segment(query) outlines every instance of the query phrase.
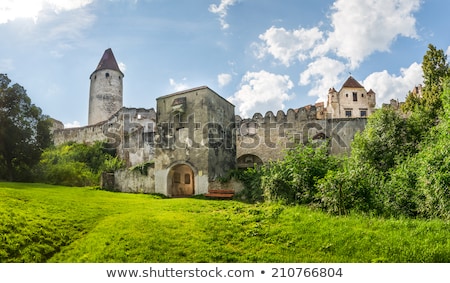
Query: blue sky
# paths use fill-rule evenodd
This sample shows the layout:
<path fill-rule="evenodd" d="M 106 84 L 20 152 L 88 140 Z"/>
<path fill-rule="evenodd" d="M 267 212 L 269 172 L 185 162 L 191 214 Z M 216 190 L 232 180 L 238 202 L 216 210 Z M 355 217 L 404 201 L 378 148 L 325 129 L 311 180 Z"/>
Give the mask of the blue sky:
<path fill-rule="evenodd" d="M 87 124 L 89 77 L 107 48 L 111 48 L 124 73 L 124 106 L 133 107 L 156 108 L 156 98 L 180 90 L 206 85 L 236 105 L 236 113 L 247 118 L 255 112 L 286 110 L 326 100 L 327 91 L 331 87 L 338 89 L 350 74 L 367 88 L 376 91 L 378 106 L 392 99 L 404 100 L 407 92 L 422 81 L 420 63 L 429 43 L 450 54 L 450 36 L 447 24 L 450 1 L 443 0 L 263 0 L 41 0 L 1 0 L 0 5 L 0 73 L 7 73 L 11 80 L 24 86 L 33 102 L 47 114 L 69 126 Z"/>

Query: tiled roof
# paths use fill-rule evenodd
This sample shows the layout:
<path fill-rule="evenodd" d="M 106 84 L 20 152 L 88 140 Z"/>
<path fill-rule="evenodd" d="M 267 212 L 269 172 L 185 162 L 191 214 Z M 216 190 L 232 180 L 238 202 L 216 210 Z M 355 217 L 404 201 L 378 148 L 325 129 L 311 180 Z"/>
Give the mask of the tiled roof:
<path fill-rule="evenodd" d="M 364 88 L 360 83 L 351 76 L 350 76 L 343 85 L 342 88 Z"/>
<path fill-rule="evenodd" d="M 107 69 L 112 70 L 118 71 L 123 74 L 120 69 L 119 67 L 112 51 L 110 47 L 109 49 L 105 50 L 105 51 L 95 71 L 94 72 L 101 70 Z"/>

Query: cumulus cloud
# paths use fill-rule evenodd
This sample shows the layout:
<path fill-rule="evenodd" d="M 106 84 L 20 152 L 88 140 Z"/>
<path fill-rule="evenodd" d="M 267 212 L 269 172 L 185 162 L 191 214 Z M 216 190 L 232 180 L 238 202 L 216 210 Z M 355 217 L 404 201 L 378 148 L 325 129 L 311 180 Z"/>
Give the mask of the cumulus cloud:
<path fill-rule="evenodd" d="M 343 63 L 337 60 L 326 57 L 322 57 L 309 64 L 306 70 L 300 74 L 299 85 L 308 85 L 312 83 L 313 86 L 308 93 L 309 96 L 315 96 L 319 97 L 319 101 L 326 101 L 329 87 L 337 87 L 337 84 L 341 81 L 339 79 L 344 72 L 346 67 Z"/>
<path fill-rule="evenodd" d="M 291 98 L 289 92 L 294 86 L 288 75 L 277 75 L 263 70 L 258 72 L 248 72 L 242 77 L 240 88 L 233 96 L 228 99 L 230 102 L 238 106 L 238 112 L 243 117 L 248 117 L 255 112 L 278 111 L 276 110 L 284 109 L 285 105 L 282 103 Z"/>
<path fill-rule="evenodd" d="M 75 121 L 67 123 L 64 124 L 64 128 L 76 128 L 81 126 L 81 125 L 79 121 Z"/>
<path fill-rule="evenodd" d="M 416 86 L 423 83 L 423 74 L 421 65 L 417 63 L 413 63 L 407 68 L 402 68 L 400 71 L 400 75 L 389 74 L 386 70 L 370 74 L 363 82 L 364 87 L 368 90 L 371 88 L 376 92 L 377 100 L 377 104 L 388 103 L 392 99 L 404 101 L 409 91 L 410 91 Z"/>
<path fill-rule="evenodd" d="M 330 11 L 330 26 L 322 24 L 309 29 L 301 28 L 293 30 L 287 30 L 281 27 L 271 27 L 259 36 L 260 43 L 253 43 L 257 48 L 256 58 L 262 59 L 269 55 L 288 68 L 294 62 L 308 62 L 307 69 L 301 72 L 299 85 L 313 85 L 308 95 L 313 96 L 318 96 L 320 101 L 326 99 L 328 89 L 344 79 L 344 72 L 356 69 L 367 57 L 376 52 L 388 52 L 393 42 L 400 36 L 412 38 L 417 38 L 414 13 L 420 8 L 421 0 L 336 0 L 333 4 Z M 450 46 L 446 52 L 450 54 Z M 376 73 L 373 78 L 380 74 Z"/>
<path fill-rule="evenodd" d="M 57 13 L 61 11 L 65 11 L 77 9 L 85 6 L 93 2 L 93 0 L 32 0 L 34 1 L 26 0 L 5 0 L 0 3 L 0 25 L 14 20 L 18 18 L 30 18 L 37 22 L 40 13 L 45 9 L 49 9 Z"/>
<path fill-rule="evenodd" d="M 229 7 L 234 5 L 237 1 L 235 0 L 221 0 L 220 4 L 219 5 L 213 4 L 210 5 L 208 10 L 212 13 L 217 14 L 219 15 L 219 19 L 221 26 L 221 28 L 225 30 L 229 28 L 229 24 L 226 22 L 226 18 L 228 11 Z"/>
<path fill-rule="evenodd" d="M 333 29 L 329 34 L 325 43 L 316 49 L 316 54 L 323 54 L 330 51 L 334 52 L 339 56 L 348 59 L 352 68 L 356 67 L 369 55 L 377 51 L 388 51 L 393 41 L 399 36 L 414 38 L 417 37 L 415 25 L 416 21 L 413 13 L 419 9 L 420 5 L 420 0 L 368 0 L 364 1 L 358 0 L 336 0 L 332 6 L 331 23 Z"/>
<path fill-rule="evenodd" d="M 118 65 L 120 70 L 124 73 L 125 73 L 127 68 L 126 69 L 126 64 L 122 62 L 119 62 Z"/>
<path fill-rule="evenodd" d="M 301 61 L 307 59 L 309 56 L 308 51 L 309 53 L 323 37 L 323 33 L 316 27 L 309 29 L 300 28 L 295 30 L 290 31 L 283 28 L 272 27 L 258 37 L 265 43 L 259 46 L 259 52 L 257 57 L 261 58 L 268 54 L 272 55 L 276 59 L 277 59 L 283 64 L 288 67 L 293 60 L 297 59 Z"/>
<path fill-rule="evenodd" d="M 189 87 L 186 83 L 182 82 L 177 82 L 172 78 L 170 78 L 169 81 L 170 87 L 171 85 L 172 90 L 176 92 L 184 90 L 189 89 Z M 182 81 L 186 81 L 188 79 L 184 78 L 183 77 Z"/>
<path fill-rule="evenodd" d="M 232 78 L 233 77 L 229 74 L 225 73 L 222 73 L 218 75 L 218 79 L 219 87 L 223 87 L 227 85 L 231 82 Z"/>

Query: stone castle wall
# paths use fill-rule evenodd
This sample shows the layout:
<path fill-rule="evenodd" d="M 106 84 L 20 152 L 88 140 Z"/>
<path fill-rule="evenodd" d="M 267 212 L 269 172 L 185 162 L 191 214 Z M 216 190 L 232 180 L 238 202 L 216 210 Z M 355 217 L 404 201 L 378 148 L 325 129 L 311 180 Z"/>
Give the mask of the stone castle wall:
<path fill-rule="evenodd" d="M 337 155 L 342 154 L 348 154 L 350 150 L 350 145 L 356 132 L 361 131 L 365 128 L 367 119 L 361 118 L 321 119 L 317 119 L 317 110 L 315 106 L 310 106 L 294 110 L 290 109 L 285 113 L 279 110 L 275 116 L 271 110 L 264 115 L 258 113 L 254 114 L 252 118 L 243 120 L 240 116 L 236 116 L 236 147 L 237 151 L 238 167 L 248 167 L 256 163 L 263 163 L 282 158 L 285 151 L 296 146 L 299 142 L 304 144 L 309 141 L 315 141 L 328 140 L 330 143 L 330 152 Z"/>

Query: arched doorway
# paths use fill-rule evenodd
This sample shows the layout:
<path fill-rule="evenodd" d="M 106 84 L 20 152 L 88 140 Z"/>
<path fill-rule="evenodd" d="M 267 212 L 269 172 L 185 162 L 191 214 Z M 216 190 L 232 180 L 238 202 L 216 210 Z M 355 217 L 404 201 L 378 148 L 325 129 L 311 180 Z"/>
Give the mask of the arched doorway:
<path fill-rule="evenodd" d="M 171 196 L 176 197 L 183 197 L 190 196 L 194 195 L 195 191 L 194 178 L 194 173 L 190 166 L 183 164 L 179 164 L 172 167 L 169 172 L 168 177 L 168 192 Z"/>

